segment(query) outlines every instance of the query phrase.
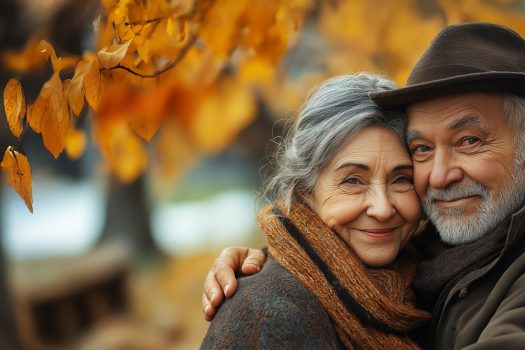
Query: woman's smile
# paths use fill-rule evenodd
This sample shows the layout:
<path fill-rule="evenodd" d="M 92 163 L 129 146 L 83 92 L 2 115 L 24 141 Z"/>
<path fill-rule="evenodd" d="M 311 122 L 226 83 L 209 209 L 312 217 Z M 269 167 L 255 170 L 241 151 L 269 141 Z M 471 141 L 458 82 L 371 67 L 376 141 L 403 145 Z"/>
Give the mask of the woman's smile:
<path fill-rule="evenodd" d="M 399 231 L 400 226 L 396 227 L 388 228 L 354 228 L 355 231 L 357 231 L 356 234 L 360 233 L 365 240 L 368 240 L 373 243 L 379 243 L 383 241 L 388 241 L 394 239 L 397 235 L 401 235 L 400 230 Z"/>
<path fill-rule="evenodd" d="M 368 229 L 355 229 L 362 232 L 368 235 L 375 237 L 383 237 L 392 233 L 398 228 L 396 226 L 395 228 L 375 229 L 374 228 Z"/>

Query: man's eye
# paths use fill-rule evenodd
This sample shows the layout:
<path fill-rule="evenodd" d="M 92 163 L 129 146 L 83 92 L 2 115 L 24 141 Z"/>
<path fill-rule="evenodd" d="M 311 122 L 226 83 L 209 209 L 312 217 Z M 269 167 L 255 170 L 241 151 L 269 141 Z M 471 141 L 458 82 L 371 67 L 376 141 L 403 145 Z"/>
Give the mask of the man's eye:
<path fill-rule="evenodd" d="M 480 140 L 478 137 L 470 136 L 472 137 L 467 137 L 461 140 L 461 144 L 466 146 L 473 145 L 481 141 Z"/>
<path fill-rule="evenodd" d="M 429 146 L 423 145 L 417 145 L 413 147 L 412 147 L 411 151 L 413 154 L 416 153 L 422 153 L 429 152 L 431 150 Z"/>

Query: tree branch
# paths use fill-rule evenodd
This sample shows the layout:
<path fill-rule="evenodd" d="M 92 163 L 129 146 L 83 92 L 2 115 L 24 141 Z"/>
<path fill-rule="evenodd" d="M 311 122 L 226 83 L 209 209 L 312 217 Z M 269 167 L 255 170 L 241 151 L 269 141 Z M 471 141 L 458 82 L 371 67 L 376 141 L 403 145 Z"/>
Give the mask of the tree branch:
<path fill-rule="evenodd" d="M 122 69 L 136 76 L 144 78 L 155 78 L 176 66 L 184 57 L 189 50 L 195 42 L 198 36 L 192 36 L 188 41 L 185 46 L 181 49 L 174 61 L 170 63 L 162 69 L 150 74 L 144 74 L 136 71 L 131 68 L 118 64 L 119 65 L 109 68 L 101 68 L 101 71 L 106 70 Z"/>
<path fill-rule="evenodd" d="M 165 17 L 156 17 L 158 18 L 153 18 L 145 21 L 127 22 L 124 23 L 124 25 L 129 26 L 140 25 L 144 25 L 155 22 L 161 21 Z"/>

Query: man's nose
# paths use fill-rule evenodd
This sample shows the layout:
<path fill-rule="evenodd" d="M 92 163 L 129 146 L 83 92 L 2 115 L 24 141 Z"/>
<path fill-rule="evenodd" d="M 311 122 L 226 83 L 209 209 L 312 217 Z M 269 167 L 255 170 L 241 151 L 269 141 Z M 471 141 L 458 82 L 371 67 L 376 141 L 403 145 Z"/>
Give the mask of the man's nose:
<path fill-rule="evenodd" d="M 388 192 L 385 185 L 379 185 L 374 188 L 372 192 L 369 196 L 367 209 L 366 214 L 371 217 L 373 217 L 377 220 L 381 222 L 386 221 L 392 217 L 395 213 L 394 207 L 388 195 Z"/>
<path fill-rule="evenodd" d="M 444 189 L 453 183 L 461 181 L 463 178 L 463 171 L 459 164 L 450 153 L 449 151 L 444 148 L 435 151 L 432 167 L 429 180 L 429 185 L 434 188 L 439 189 Z"/>

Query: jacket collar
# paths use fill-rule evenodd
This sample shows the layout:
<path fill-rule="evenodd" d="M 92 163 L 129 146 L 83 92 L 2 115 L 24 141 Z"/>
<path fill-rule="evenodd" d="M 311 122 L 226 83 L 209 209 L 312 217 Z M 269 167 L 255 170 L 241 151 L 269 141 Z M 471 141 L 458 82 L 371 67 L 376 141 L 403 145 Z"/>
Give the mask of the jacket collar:
<path fill-rule="evenodd" d="M 525 233 L 525 206 L 523 206 L 513 214 L 512 213 L 510 224 L 508 231 L 504 249 L 503 250 L 504 252 L 508 250 L 516 244 L 522 237 Z"/>

